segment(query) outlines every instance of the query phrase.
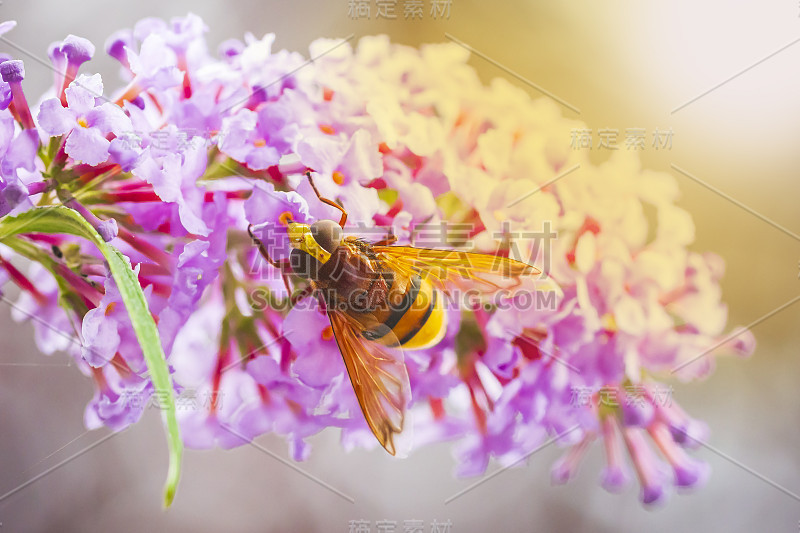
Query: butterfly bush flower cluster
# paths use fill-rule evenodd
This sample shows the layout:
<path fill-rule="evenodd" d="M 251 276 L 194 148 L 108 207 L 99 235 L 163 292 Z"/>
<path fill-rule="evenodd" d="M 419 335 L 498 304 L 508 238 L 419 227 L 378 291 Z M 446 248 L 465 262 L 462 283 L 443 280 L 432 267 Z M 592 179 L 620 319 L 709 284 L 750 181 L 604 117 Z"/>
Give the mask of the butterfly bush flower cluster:
<path fill-rule="evenodd" d="M 511 255 L 540 267 L 549 285 L 561 287 L 538 301 L 519 291 L 497 305 L 451 305 L 446 335 L 436 347 L 407 353 L 415 446 L 452 439 L 459 475 L 481 475 L 493 457 L 503 465 L 519 464 L 532 451 L 554 438 L 567 452 L 552 468 L 554 482 L 570 480 L 589 446 L 599 442 L 608 458 L 600 482 L 610 492 L 620 491 L 637 477 L 644 504 L 662 501 L 670 491 L 702 484 L 708 467 L 688 452 L 707 438 L 708 428 L 662 393 L 674 377 L 684 382 L 707 377 L 720 354 L 750 355 L 755 343 L 748 331 L 726 331 L 726 310 L 718 287 L 725 265 L 717 255 L 687 251 L 695 233 L 690 215 L 675 205 L 679 192 L 672 176 L 641 169 L 635 153 L 621 150 L 600 166 L 569 147 L 570 130 L 580 125 L 564 117 L 550 99 L 534 99 L 501 78 L 484 85 L 467 62 L 468 52 L 450 43 L 415 48 L 393 45 L 386 37 L 364 37 L 354 49 L 342 41 L 319 39 L 310 45 L 311 64 L 302 54 L 273 50 L 274 35 L 229 40 L 209 51 L 203 20 L 191 15 L 171 20 L 148 19 L 110 36 L 103 49 L 119 62 L 122 80 L 105 80 L 91 70 L 96 45 L 72 34 L 48 49 L 57 78 L 42 98 L 25 99 L 23 61 L 7 55 L 0 57 L 0 215 L 13 216 L 38 206 L 64 205 L 80 213 L 103 237 L 129 258 L 156 324 L 174 383 L 182 438 L 189 448 L 235 447 L 269 431 L 285 436 L 294 459 L 309 457 L 308 438 L 329 427 L 339 428 L 345 448 L 377 446 L 362 416 L 327 318 L 312 297 L 294 303 L 279 272 L 260 257 L 247 228 L 275 228 L 269 251 L 277 261 L 287 256 L 286 223 L 338 218 L 337 210 L 320 202 L 304 174 L 311 172 L 321 195 L 339 202 L 349 212 L 348 231 L 380 239 L 390 229 L 402 244 L 415 243 L 426 228 L 468 228 L 462 236 L 437 246 Z M 85 413 L 85 425 L 120 430 L 136 422 L 164 391 L 155 390 L 119 290 L 101 254 L 87 241 L 65 234 L 26 233 L 0 245 L 0 281 L 19 286 L 14 318 L 32 321 L 37 345 L 46 354 L 66 350 L 95 387 Z"/>

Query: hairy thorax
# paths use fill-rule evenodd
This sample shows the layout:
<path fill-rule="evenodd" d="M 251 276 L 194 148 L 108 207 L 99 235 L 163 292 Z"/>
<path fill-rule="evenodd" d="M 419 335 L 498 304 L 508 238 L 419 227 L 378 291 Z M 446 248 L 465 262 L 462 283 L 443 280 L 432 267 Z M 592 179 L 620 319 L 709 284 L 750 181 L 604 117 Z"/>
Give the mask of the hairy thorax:
<path fill-rule="evenodd" d="M 400 284 L 395 282 L 393 273 L 383 269 L 368 244 L 361 241 L 350 241 L 339 246 L 333 253 L 330 258 L 320 269 L 317 284 L 328 306 L 335 307 L 352 315 L 356 315 L 368 313 L 381 315 L 383 310 L 388 308 L 390 293 L 401 289 Z"/>

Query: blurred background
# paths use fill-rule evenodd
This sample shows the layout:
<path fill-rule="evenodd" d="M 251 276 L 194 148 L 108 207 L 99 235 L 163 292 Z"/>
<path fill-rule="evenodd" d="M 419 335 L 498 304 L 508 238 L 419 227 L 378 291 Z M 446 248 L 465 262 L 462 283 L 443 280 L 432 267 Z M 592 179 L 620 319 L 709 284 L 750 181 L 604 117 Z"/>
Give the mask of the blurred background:
<path fill-rule="evenodd" d="M 353 504 L 278 461 L 287 457 L 286 444 L 276 437 L 260 437 L 258 444 L 229 451 L 187 451 L 178 498 L 169 512 L 161 510 L 161 489 L 168 461 L 159 412 L 151 409 L 140 423 L 68 462 L 64 461 L 110 433 L 83 429 L 83 411 L 93 387 L 63 356 L 42 357 L 33 343 L 31 326 L 12 323 L 8 306 L 0 306 L 0 495 L 45 472 L 49 472 L 0 503 L 1 531 L 214 531 L 348 531 L 350 520 L 390 521 L 402 532 L 404 521 L 420 520 L 429 532 L 434 522 L 452 524 L 450 531 L 687 531 L 796 531 L 800 522 L 800 500 L 772 486 L 770 481 L 800 494 L 800 358 L 800 305 L 794 305 L 753 327 L 759 347 L 751 360 L 720 359 L 715 373 L 706 382 L 675 386 L 674 399 L 712 427 L 711 446 L 696 453 L 713 466 L 708 486 L 689 496 L 677 495 L 663 508 L 647 511 L 638 503 L 636 486 L 616 497 L 598 487 L 602 447 L 593 448 L 577 479 L 565 486 L 550 487 L 549 466 L 561 453 L 554 445 L 535 454 L 527 466 L 506 471 L 446 505 L 445 500 L 477 480 L 453 479 L 449 444 L 427 447 L 406 460 L 390 460 L 382 450 L 344 452 L 333 430 L 314 437 L 311 459 L 298 466 L 356 500 Z M 626 129 L 645 128 L 649 141 L 641 154 L 643 167 L 674 173 L 682 189 L 681 204 L 693 214 L 698 232 L 693 250 L 718 252 L 728 262 L 722 290 L 730 308 L 729 325 L 747 325 L 799 295 L 800 241 L 672 169 L 674 164 L 795 233 L 800 233 L 798 165 L 800 137 L 800 5 L 794 1 L 763 3 L 711 1 L 564 3 L 451 1 L 449 18 L 433 20 L 427 0 L 422 20 L 403 20 L 403 0 L 397 2 L 398 19 L 377 21 L 372 19 L 350 19 L 348 0 L 278 2 L 273 0 L 108 2 L 104 1 L 6 0 L 0 6 L 0 20 L 16 19 L 20 26 L 5 37 L 36 56 L 45 57 L 48 44 L 71 33 L 91 39 L 99 48 L 93 67 L 111 87 L 118 67 L 100 51 L 107 35 L 146 16 L 169 17 L 195 11 L 208 23 L 211 50 L 228 37 L 276 32 L 276 48 L 306 52 L 314 38 L 386 33 L 395 41 L 411 45 L 446 41 L 446 32 L 562 99 L 580 112 L 562 106 L 564 116 L 584 121 L 598 143 L 598 129 L 618 129 L 621 143 Z M 25 60 L 27 96 L 32 100 L 52 83 L 50 70 L 4 44 L 1 48 Z M 544 96 L 481 57 L 469 59 L 485 81 L 503 76 L 537 98 Z M 673 131 L 672 148 L 655 150 L 649 142 L 654 129 Z M 610 152 L 593 149 L 591 155 L 598 163 Z M 52 366 L 14 366 L 34 362 Z"/>

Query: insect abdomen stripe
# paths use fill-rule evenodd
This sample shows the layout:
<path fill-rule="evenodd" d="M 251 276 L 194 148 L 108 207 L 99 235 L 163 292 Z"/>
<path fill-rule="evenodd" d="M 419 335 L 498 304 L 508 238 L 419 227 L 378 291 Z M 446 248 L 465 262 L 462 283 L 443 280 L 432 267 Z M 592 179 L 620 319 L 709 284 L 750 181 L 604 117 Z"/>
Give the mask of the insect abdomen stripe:
<path fill-rule="evenodd" d="M 419 275 L 414 275 L 410 280 L 408 288 L 403 297 L 401 304 L 398 308 L 393 308 L 391 312 L 384 322 L 375 328 L 364 331 L 363 336 L 370 340 L 379 340 L 393 330 L 411 308 L 418 297 L 421 285 L 421 279 Z"/>
<path fill-rule="evenodd" d="M 399 340 L 399 344 L 403 345 L 407 343 L 425 326 L 437 304 L 437 291 L 432 291 L 432 298 L 425 312 L 416 324 L 403 338 Z"/>

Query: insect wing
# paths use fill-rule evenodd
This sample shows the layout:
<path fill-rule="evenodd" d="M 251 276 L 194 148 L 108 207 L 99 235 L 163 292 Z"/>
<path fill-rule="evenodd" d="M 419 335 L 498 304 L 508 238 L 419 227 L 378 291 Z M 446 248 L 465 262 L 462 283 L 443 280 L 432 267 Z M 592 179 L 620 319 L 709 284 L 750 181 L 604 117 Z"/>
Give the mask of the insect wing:
<path fill-rule="evenodd" d="M 399 451 L 394 438 L 403 430 L 407 404 L 410 398 L 410 389 L 409 380 L 401 348 L 386 348 L 376 343 L 368 341 L 361 334 L 364 328 L 340 311 L 329 309 L 328 313 L 333 331 L 359 404 L 370 428 L 380 443 L 393 456 Z"/>
<path fill-rule="evenodd" d="M 440 288 L 444 288 L 447 284 L 461 285 L 466 281 L 476 282 L 491 290 L 517 287 L 525 277 L 538 275 L 542 272 L 535 267 L 519 261 L 501 256 L 452 250 L 443 250 L 402 246 L 375 246 L 374 251 L 383 263 L 404 272 L 424 272 L 438 280 Z"/>

